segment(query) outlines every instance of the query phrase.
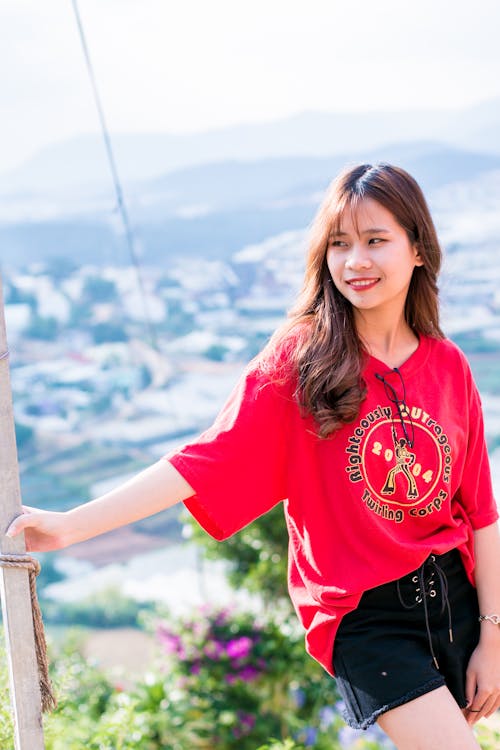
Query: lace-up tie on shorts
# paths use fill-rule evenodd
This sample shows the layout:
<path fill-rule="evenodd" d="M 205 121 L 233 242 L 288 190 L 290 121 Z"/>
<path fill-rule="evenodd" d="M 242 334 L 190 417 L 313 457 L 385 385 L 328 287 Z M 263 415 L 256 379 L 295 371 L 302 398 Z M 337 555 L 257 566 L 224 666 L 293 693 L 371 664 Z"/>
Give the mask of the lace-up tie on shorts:
<path fill-rule="evenodd" d="M 451 612 L 451 608 L 448 596 L 448 583 L 446 575 L 441 566 L 437 563 L 435 555 L 431 555 L 420 567 L 410 580 L 416 585 L 415 592 L 415 601 L 410 604 L 404 601 L 402 594 L 399 579 L 396 583 L 399 600 L 402 606 L 406 609 L 413 609 L 423 603 L 425 625 L 428 638 L 429 646 L 433 661 L 437 669 L 439 669 L 439 664 L 433 646 L 429 619 L 428 598 L 434 599 L 437 595 L 435 584 L 435 574 L 438 578 L 442 604 L 441 609 L 441 615 L 447 608 L 448 616 L 448 624 L 449 642 L 453 644 L 453 636 Z M 426 567 L 429 575 L 426 580 Z"/>

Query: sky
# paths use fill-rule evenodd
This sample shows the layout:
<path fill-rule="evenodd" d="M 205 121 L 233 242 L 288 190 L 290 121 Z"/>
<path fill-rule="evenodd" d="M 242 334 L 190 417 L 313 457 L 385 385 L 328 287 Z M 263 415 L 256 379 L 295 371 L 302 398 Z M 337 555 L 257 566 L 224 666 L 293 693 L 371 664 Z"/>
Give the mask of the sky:
<path fill-rule="evenodd" d="M 431 108 L 458 108 L 500 96 L 500 3 L 496 0 L 375 0 L 175 0 L 77 0 L 110 132 L 193 132 L 242 123 L 269 121 L 305 111 L 363 111 Z M 20 164 L 45 145 L 100 129 L 76 25 L 72 0 L 2 0 L 0 7 L 0 65 L 3 72 L 0 90 L 0 173 Z"/>

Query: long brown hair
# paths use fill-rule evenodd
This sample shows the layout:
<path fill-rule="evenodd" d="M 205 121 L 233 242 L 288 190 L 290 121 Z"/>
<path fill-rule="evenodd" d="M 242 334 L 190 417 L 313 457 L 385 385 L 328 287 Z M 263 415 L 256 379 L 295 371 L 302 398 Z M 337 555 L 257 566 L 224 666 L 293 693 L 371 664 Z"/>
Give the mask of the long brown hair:
<path fill-rule="evenodd" d="M 366 354 L 355 326 L 352 305 L 334 286 L 326 261 L 329 238 L 332 231 L 338 231 L 344 211 L 349 208 L 355 218 L 357 207 L 364 198 L 371 198 L 390 211 L 405 231 L 411 243 L 416 243 L 424 264 L 414 269 L 405 305 L 405 321 L 415 333 L 440 338 L 444 337 L 439 325 L 439 314 L 437 281 L 442 255 L 434 224 L 422 191 L 415 179 L 402 168 L 381 162 L 374 165 L 362 164 L 345 168 L 331 183 L 312 223 L 303 287 L 286 323 L 277 330 L 262 354 L 263 367 L 270 370 L 283 360 L 284 348 L 288 350 L 286 359 L 287 369 L 291 367 L 297 378 L 296 398 L 304 412 L 312 414 L 317 424 L 319 437 L 326 437 L 333 431 L 356 418 L 366 393 L 366 387 L 361 375 Z"/>

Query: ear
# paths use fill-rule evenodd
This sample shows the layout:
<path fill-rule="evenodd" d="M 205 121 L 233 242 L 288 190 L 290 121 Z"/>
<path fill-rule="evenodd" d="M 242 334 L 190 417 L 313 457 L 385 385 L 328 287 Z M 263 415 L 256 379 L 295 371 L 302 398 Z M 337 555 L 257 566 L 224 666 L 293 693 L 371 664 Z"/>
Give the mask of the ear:
<path fill-rule="evenodd" d="M 424 261 L 421 255 L 419 243 L 415 243 L 413 247 L 414 248 L 415 258 L 415 265 L 420 267 L 424 265 Z"/>

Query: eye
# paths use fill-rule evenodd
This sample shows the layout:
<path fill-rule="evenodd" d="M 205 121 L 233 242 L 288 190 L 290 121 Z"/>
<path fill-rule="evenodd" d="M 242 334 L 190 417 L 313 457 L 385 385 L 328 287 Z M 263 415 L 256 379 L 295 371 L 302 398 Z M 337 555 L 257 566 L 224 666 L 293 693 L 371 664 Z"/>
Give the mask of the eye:
<path fill-rule="evenodd" d="M 379 243 L 385 241 L 381 238 L 371 238 L 369 242 L 371 243 L 374 242 Z"/>
<path fill-rule="evenodd" d="M 339 240 L 330 240 L 330 246 L 334 247 L 338 247 L 345 246 L 346 244 L 346 243 Z"/>

